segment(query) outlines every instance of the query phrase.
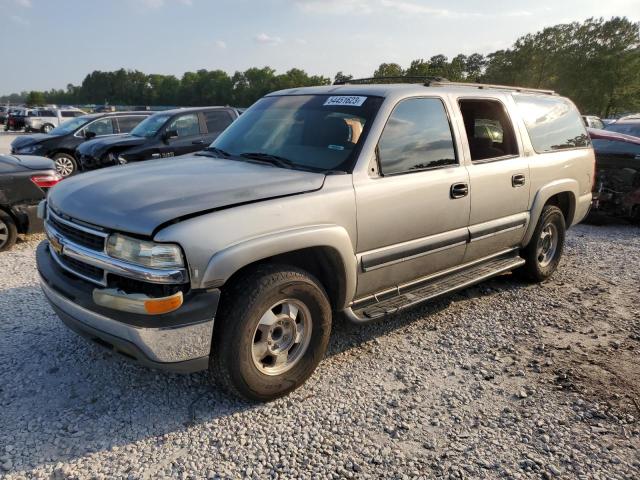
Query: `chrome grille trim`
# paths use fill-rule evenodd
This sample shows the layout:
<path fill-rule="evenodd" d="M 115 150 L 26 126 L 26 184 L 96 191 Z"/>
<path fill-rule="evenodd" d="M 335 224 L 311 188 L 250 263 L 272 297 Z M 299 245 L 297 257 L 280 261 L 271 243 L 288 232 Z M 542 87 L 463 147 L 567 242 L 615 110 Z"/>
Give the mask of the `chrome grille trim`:
<path fill-rule="evenodd" d="M 110 273 L 137 280 L 160 284 L 182 284 L 188 282 L 188 274 L 186 268 L 166 269 L 157 269 L 136 265 L 113 258 L 104 253 L 80 245 L 68 239 L 49 222 L 45 222 L 45 232 L 48 238 L 53 239 L 62 247 L 61 253 L 56 252 L 53 248 L 49 248 L 52 255 L 59 265 L 66 270 L 83 279 L 102 286 L 107 286 L 107 274 Z M 76 271 L 63 263 L 58 257 L 60 255 L 65 256 L 103 270 L 104 274 L 102 280 L 96 280 Z"/>
<path fill-rule="evenodd" d="M 52 216 L 55 220 L 68 226 L 82 231 L 86 233 L 101 237 L 105 239 L 108 237 L 108 233 L 95 229 L 89 228 L 80 224 L 73 222 L 67 220 L 58 215 L 50 208 L 48 210 L 48 215 Z"/>

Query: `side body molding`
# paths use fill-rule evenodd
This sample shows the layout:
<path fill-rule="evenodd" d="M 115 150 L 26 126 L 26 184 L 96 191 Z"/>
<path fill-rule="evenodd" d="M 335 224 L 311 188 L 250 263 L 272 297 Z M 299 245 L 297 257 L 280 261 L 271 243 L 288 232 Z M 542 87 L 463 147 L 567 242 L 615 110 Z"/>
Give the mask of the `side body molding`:
<path fill-rule="evenodd" d="M 574 218 L 576 201 L 579 196 L 579 182 L 573 179 L 559 179 L 544 185 L 538 189 L 534 197 L 530 212 L 530 222 L 522 242 L 522 246 L 528 244 L 532 237 L 543 208 L 547 201 L 553 196 L 559 193 L 567 192 L 571 193 L 572 199 L 567 223 L 567 227 L 572 226 Z"/>
<path fill-rule="evenodd" d="M 202 279 L 202 286 L 206 288 L 222 285 L 236 272 L 243 267 L 260 260 L 276 255 L 313 247 L 327 247 L 332 249 L 337 253 L 343 264 L 345 285 L 345 309 L 355 295 L 357 278 L 357 262 L 352 243 L 348 233 L 344 228 L 336 225 L 316 225 L 272 233 L 253 238 L 230 246 L 214 254 L 209 261 Z"/>

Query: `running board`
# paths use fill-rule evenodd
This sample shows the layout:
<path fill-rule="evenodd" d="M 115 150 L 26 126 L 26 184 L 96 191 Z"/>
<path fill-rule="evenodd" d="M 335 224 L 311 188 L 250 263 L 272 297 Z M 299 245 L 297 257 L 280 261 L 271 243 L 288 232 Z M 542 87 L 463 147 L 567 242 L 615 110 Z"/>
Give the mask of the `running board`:
<path fill-rule="evenodd" d="M 350 320 L 359 323 L 379 319 L 444 294 L 450 293 L 470 286 L 492 277 L 512 270 L 524 264 L 525 260 L 518 255 L 518 249 L 494 257 L 481 262 L 474 262 L 447 272 L 428 277 L 417 282 L 390 290 L 380 294 L 356 301 L 345 313 Z"/>

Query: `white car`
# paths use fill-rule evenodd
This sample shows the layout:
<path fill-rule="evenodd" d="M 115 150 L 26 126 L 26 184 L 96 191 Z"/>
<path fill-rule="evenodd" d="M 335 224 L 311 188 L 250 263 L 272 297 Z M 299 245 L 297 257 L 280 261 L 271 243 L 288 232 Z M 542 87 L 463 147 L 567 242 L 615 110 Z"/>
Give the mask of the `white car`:
<path fill-rule="evenodd" d="M 33 116 L 30 116 L 25 119 L 25 131 L 40 131 L 43 133 L 48 133 L 55 128 L 66 121 L 86 114 L 86 112 L 76 108 L 54 108 L 52 109 L 40 109 L 35 112 Z"/>

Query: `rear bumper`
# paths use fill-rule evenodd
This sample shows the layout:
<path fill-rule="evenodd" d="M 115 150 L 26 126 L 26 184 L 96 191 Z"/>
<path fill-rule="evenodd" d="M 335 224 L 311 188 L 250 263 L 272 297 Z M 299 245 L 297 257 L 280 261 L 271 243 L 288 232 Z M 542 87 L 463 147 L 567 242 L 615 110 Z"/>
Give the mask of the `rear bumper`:
<path fill-rule="evenodd" d="M 94 287 L 83 281 L 63 272 L 55 263 L 48 251 L 48 242 L 44 241 L 39 246 L 36 255 L 42 290 L 59 317 L 70 329 L 123 356 L 146 366 L 184 373 L 194 372 L 208 368 L 215 313 L 219 297 L 219 291 L 190 294 L 182 307 L 171 314 L 144 317 L 99 307 L 93 303 L 90 293 Z"/>

